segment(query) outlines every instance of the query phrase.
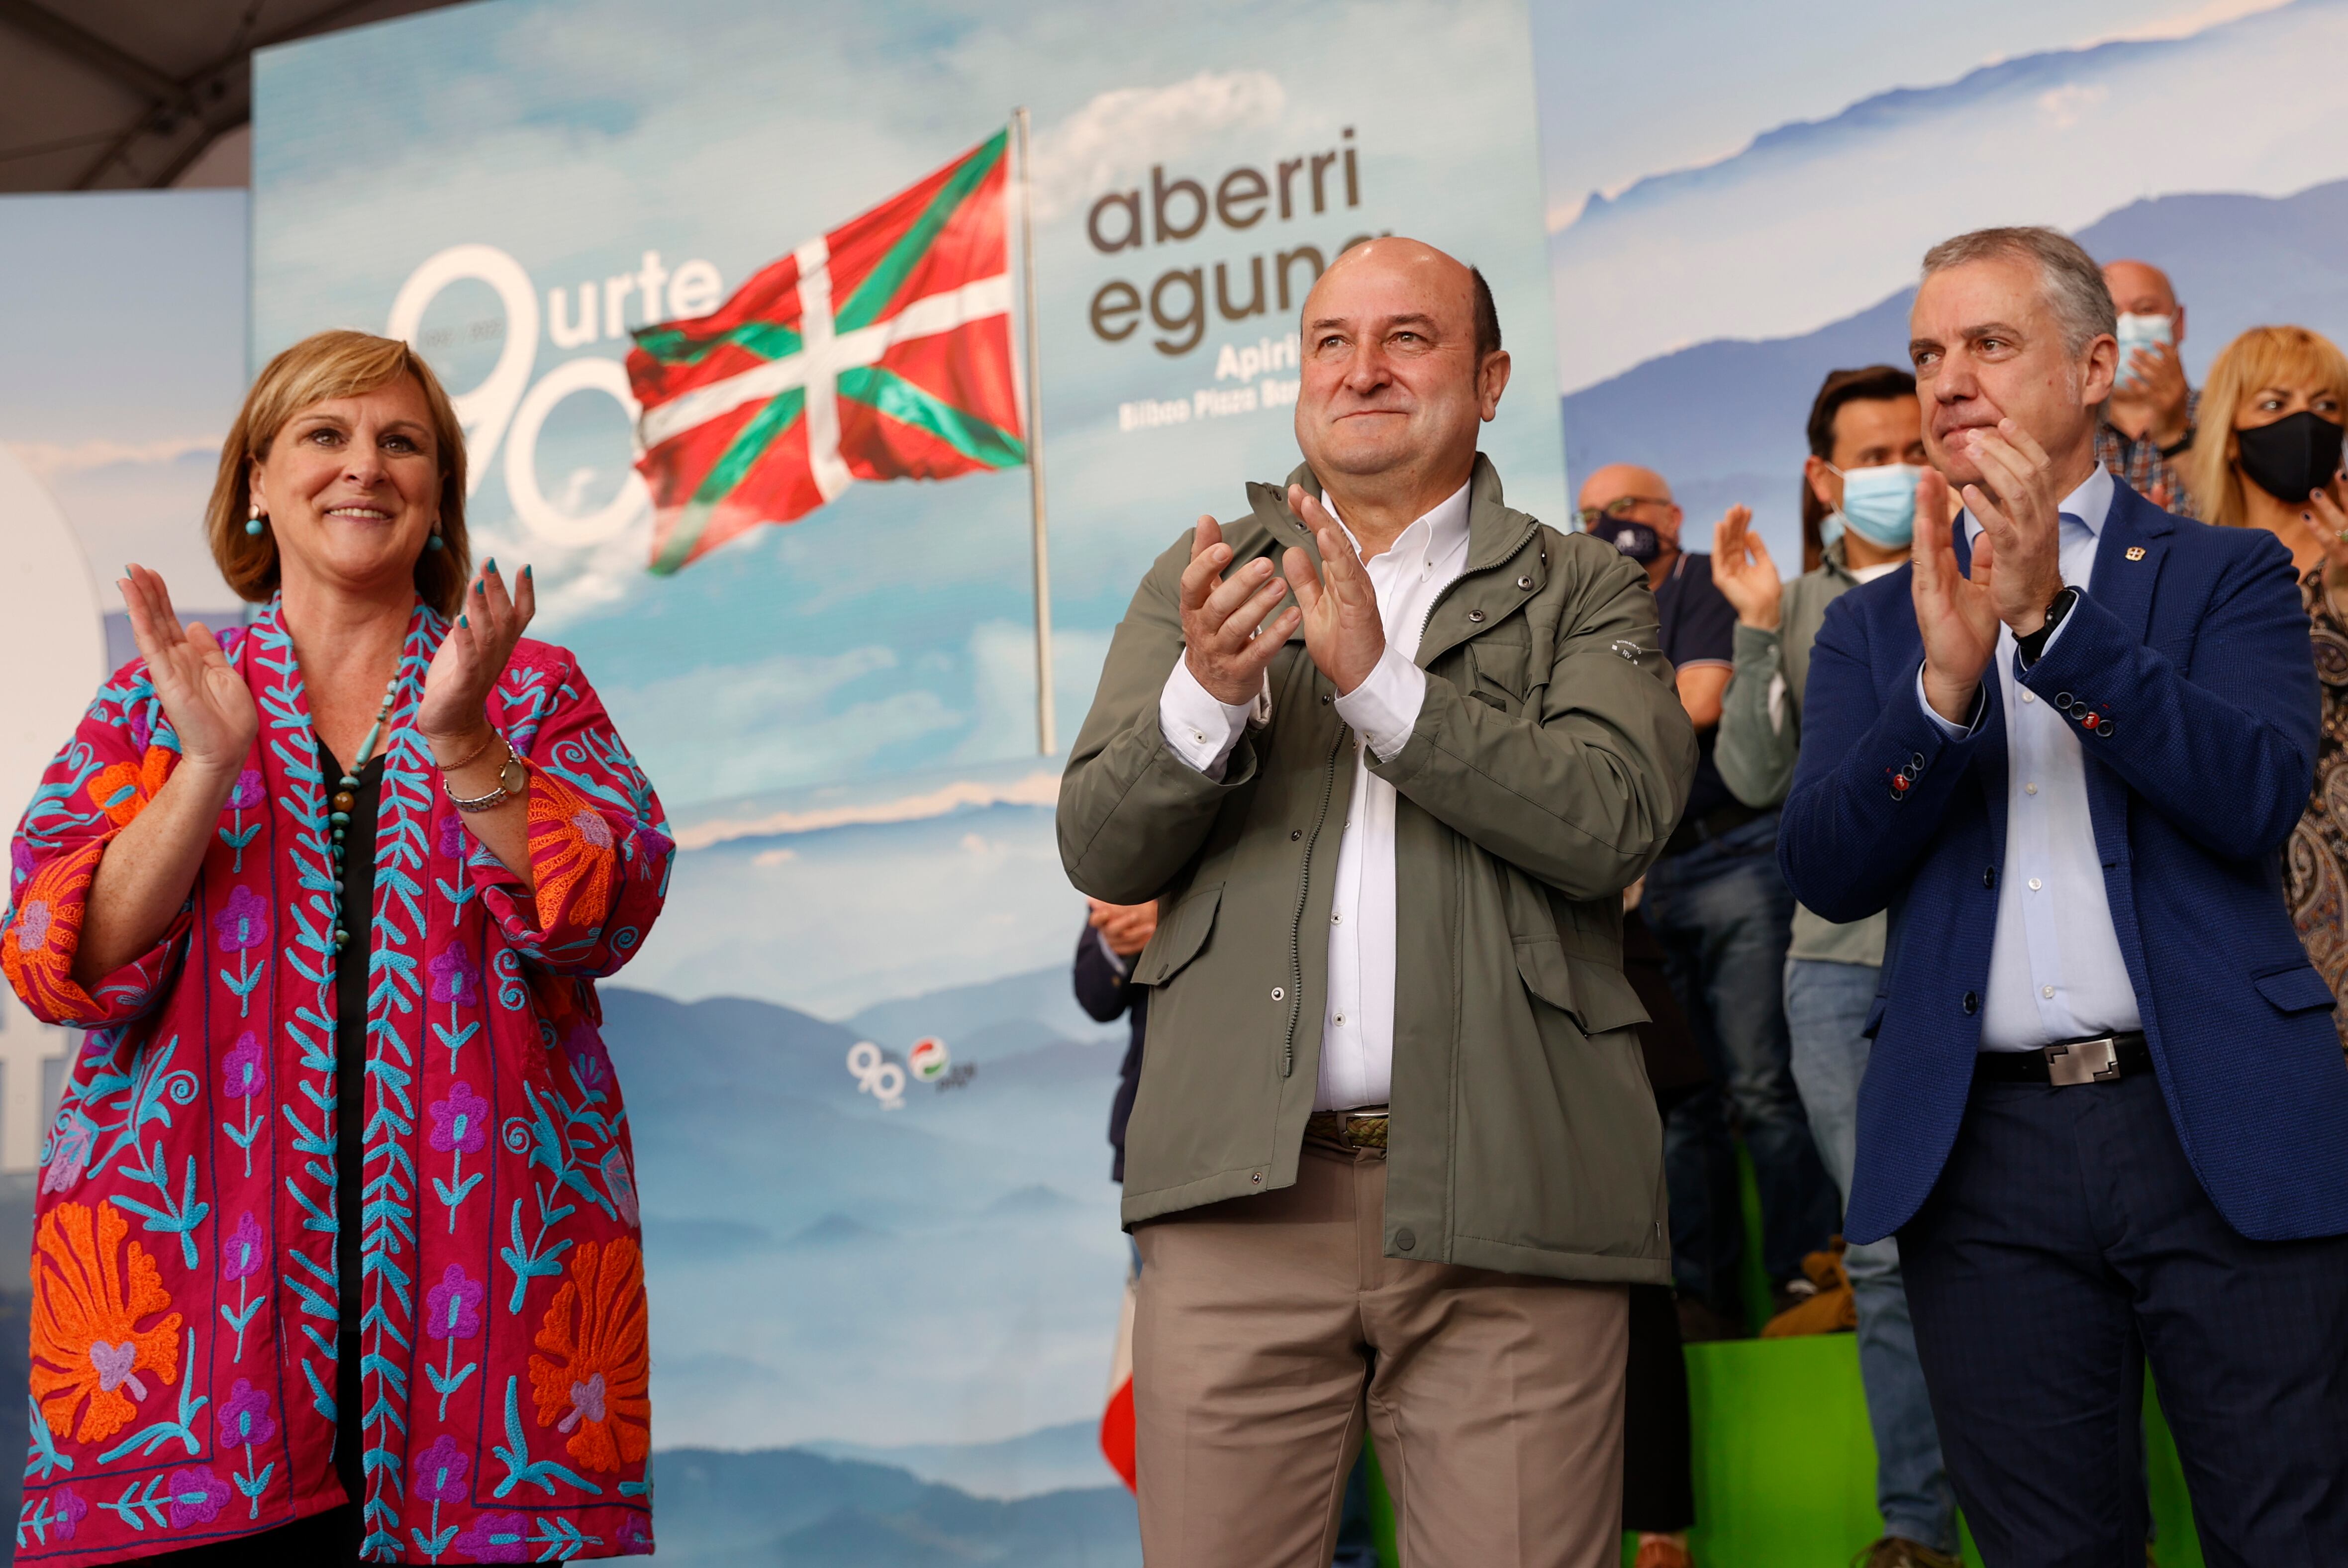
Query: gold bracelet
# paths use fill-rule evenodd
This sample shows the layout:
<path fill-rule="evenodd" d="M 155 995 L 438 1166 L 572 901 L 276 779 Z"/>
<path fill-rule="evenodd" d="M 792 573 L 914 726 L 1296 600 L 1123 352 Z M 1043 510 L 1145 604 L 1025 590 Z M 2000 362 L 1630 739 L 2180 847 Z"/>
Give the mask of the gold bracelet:
<path fill-rule="evenodd" d="M 450 764 L 439 765 L 444 775 L 464 768 L 486 754 L 503 737 L 492 727 L 489 739 L 484 740 L 479 747 L 457 762 Z"/>

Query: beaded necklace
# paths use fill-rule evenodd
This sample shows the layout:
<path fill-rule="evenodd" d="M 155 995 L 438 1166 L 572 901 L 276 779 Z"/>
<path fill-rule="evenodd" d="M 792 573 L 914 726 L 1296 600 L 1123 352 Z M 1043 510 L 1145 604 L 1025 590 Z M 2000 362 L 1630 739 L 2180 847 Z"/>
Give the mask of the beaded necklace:
<path fill-rule="evenodd" d="M 400 684 L 400 673 L 393 675 L 376 715 L 355 756 L 340 779 L 337 791 L 331 797 L 332 853 L 335 901 L 334 943 L 338 955 L 349 938 L 344 925 L 345 831 L 355 807 L 360 775 L 373 757 L 378 740 L 389 720 Z"/>

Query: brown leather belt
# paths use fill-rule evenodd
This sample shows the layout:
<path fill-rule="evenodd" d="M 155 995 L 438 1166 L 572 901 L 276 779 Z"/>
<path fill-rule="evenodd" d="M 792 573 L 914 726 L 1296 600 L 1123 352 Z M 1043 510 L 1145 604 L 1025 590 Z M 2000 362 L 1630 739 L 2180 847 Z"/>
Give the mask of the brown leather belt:
<path fill-rule="evenodd" d="M 1308 1119 L 1305 1130 L 1307 1139 L 1349 1150 L 1367 1149 L 1383 1150 L 1387 1147 L 1388 1116 L 1385 1111 L 1336 1111 L 1313 1112 Z"/>
<path fill-rule="evenodd" d="M 2014 1082 L 2063 1087 L 2107 1082 L 2152 1070 L 2152 1061 L 2145 1036 L 2138 1031 L 2015 1051 L 1981 1051 L 1976 1057 L 1975 1078 L 1981 1081 Z"/>

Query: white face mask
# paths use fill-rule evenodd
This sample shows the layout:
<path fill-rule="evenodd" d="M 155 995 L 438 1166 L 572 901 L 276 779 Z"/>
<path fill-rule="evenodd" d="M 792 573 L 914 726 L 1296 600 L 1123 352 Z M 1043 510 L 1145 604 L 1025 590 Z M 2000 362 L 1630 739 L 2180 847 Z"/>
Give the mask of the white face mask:
<path fill-rule="evenodd" d="M 2131 369 L 2132 356 L 2137 349 L 2174 346 L 2173 320 L 2169 315 L 2123 314 L 2117 317 L 2116 332 L 2118 346 L 2118 362 L 2117 386 L 2124 390 L 2141 384 Z"/>

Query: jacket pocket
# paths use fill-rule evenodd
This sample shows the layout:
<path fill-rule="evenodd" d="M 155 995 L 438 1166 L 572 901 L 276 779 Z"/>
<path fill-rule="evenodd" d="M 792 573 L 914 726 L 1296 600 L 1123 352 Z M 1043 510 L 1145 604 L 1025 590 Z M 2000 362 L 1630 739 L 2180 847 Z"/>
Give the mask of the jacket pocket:
<path fill-rule="evenodd" d="M 1519 973 L 1529 992 L 1572 1018 L 1586 1037 L 1649 1021 L 1650 1016 L 1630 983 L 1619 970 L 1566 955 L 1559 941 L 1517 942 L 1515 951 Z"/>
<path fill-rule="evenodd" d="M 1163 919 L 1134 966 L 1133 984 L 1161 987 L 1200 954 L 1212 933 L 1223 884 L 1189 891 L 1169 917 Z"/>
<path fill-rule="evenodd" d="M 2255 989 L 2280 1013 L 2289 1015 L 2333 1008 L 2337 1000 L 2326 982 L 2312 965 L 2302 965 L 2252 977 Z"/>
<path fill-rule="evenodd" d="M 1528 688 L 1529 647 L 1522 639 L 1494 636 L 1473 640 L 1466 645 L 1468 667 L 1475 678 L 1468 694 L 1506 712 L 1524 703 Z"/>
<path fill-rule="evenodd" d="M 1879 993 L 1872 1000 L 1859 1033 L 1861 1037 L 1871 1041 L 1877 1037 L 1888 1007 L 1888 996 Z"/>

